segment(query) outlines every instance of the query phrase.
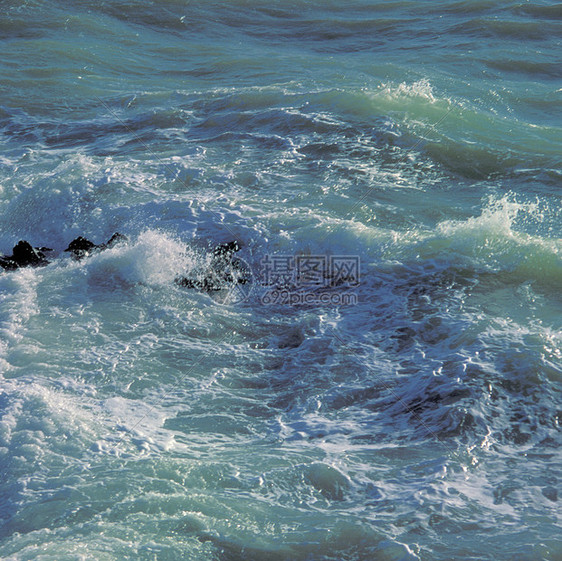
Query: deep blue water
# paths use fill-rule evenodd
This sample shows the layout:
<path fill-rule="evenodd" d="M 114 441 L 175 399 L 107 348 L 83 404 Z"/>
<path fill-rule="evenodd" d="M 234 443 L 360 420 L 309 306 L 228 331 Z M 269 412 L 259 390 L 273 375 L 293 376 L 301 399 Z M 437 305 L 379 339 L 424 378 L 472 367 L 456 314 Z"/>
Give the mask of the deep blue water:
<path fill-rule="evenodd" d="M 562 369 L 562 134 L 562 4 L 550 1 L 278 1 L 6 0 L 0 4 L 0 251 L 8 256 L 19 239 L 52 249 L 47 267 L 0 271 L 0 558 L 14 560 L 372 561 L 385 560 L 560 560 L 560 389 Z M 222 277 L 220 289 L 206 292 L 177 285 L 177 277 L 201 278 L 214 269 L 213 247 L 235 239 L 243 247 L 236 255 L 249 282 L 237 285 Z M 77 262 L 62 250 L 78 235 L 102 244 L 117 230 L 129 240 Z"/>

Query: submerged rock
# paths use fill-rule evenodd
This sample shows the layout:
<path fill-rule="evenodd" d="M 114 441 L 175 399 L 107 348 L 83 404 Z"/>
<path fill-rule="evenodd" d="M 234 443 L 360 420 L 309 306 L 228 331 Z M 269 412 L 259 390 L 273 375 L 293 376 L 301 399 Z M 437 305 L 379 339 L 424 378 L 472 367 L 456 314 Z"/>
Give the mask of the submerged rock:
<path fill-rule="evenodd" d="M 339 501 L 344 500 L 346 492 L 350 489 L 351 486 L 349 478 L 335 468 L 323 463 L 315 463 L 307 467 L 304 474 L 305 479 L 323 495 L 330 500 L 335 500 Z"/>
<path fill-rule="evenodd" d="M 234 284 L 246 284 L 250 279 L 250 275 L 242 261 L 233 257 L 241 248 L 237 241 L 234 241 L 216 246 L 212 251 L 212 256 L 209 266 L 204 270 L 196 273 L 190 276 L 180 276 L 175 279 L 175 283 L 183 288 L 196 289 L 207 292 L 219 291 Z"/>

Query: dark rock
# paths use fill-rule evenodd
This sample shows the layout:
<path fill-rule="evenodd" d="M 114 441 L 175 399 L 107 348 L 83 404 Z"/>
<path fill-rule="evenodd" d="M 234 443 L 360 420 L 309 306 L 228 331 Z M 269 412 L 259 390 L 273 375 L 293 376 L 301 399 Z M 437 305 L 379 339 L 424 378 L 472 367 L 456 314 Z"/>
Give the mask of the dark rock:
<path fill-rule="evenodd" d="M 112 236 L 108 241 L 106 245 L 109 248 L 113 247 L 119 243 L 124 243 L 128 241 L 128 237 L 124 235 L 117 232 L 112 235 Z"/>
<path fill-rule="evenodd" d="M 181 287 L 208 292 L 220 291 L 234 284 L 245 284 L 250 282 L 251 274 L 244 263 L 239 259 L 233 257 L 236 252 L 240 251 L 241 247 L 237 240 L 215 246 L 210 252 L 211 258 L 208 267 L 195 273 L 189 277 L 181 276 L 175 279 L 175 283 Z M 43 247 L 33 247 L 26 241 L 19 241 L 13 249 L 13 254 L 9 256 L 0 256 L 0 269 L 11 270 L 30 266 L 34 267 L 46 265 L 49 263 L 44 253 L 53 250 Z M 69 252 L 74 259 L 80 260 L 92 254 L 111 248 L 120 243 L 126 242 L 128 238 L 120 233 L 116 233 L 104 244 L 97 244 L 82 236 L 75 238 L 64 251 Z"/>
<path fill-rule="evenodd" d="M 43 252 L 52 251 L 48 248 L 36 248 L 30 245 L 27 241 L 21 240 L 13 248 L 11 256 L 0 256 L 0 267 L 6 270 L 13 270 L 24 267 L 35 267 L 47 265 L 49 262 Z"/>
<path fill-rule="evenodd" d="M 67 252 L 71 252 L 73 258 L 79 260 L 89 255 L 91 251 L 95 250 L 98 246 L 89 240 L 81 236 L 79 236 L 71 242 L 68 247 L 63 251 Z"/>
<path fill-rule="evenodd" d="M 70 252 L 74 259 L 79 260 L 93 253 L 101 251 L 105 249 L 113 247 L 118 243 L 128 241 L 127 237 L 119 233 L 115 233 L 106 244 L 95 244 L 91 241 L 81 236 L 74 239 L 64 251 L 66 252 Z"/>
<path fill-rule="evenodd" d="M 18 268 L 18 267 L 17 263 L 8 257 L 4 256 L 0 256 L 0 267 L 4 269 L 5 270 L 14 270 Z"/>

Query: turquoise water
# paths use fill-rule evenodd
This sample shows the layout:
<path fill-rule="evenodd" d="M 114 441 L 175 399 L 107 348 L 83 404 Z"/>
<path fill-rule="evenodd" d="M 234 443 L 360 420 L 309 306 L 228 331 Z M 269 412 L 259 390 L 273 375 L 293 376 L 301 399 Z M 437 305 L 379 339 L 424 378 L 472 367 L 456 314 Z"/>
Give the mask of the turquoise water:
<path fill-rule="evenodd" d="M 69 0 L 6 0 L 0 18 L 0 249 L 6 255 L 20 238 L 53 249 L 48 267 L 0 273 L 0 558 L 14 560 L 212 560 L 219 561 L 560 560 L 560 388 L 562 368 L 562 229 L 561 212 L 562 4 L 550 1 L 305 1 Z M 205 294 L 176 285 L 175 278 L 210 269 L 210 248 L 235 239 L 252 282 Z M 346 260 L 360 276 L 307 285 L 294 276 L 297 263 L 342 263 Z M 119 230 L 129 241 L 76 262 L 62 250 L 78 235 L 103 243 Z M 270 262 L 286 266 L 292 279 L 284 285 L 271 278 Z"/>

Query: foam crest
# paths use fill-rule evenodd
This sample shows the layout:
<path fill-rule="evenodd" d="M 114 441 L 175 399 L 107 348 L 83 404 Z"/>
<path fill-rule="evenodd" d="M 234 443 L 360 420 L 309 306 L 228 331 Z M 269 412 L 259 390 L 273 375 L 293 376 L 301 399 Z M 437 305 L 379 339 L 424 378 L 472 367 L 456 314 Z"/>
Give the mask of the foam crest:
<path fill-rule="evenodd" d="M 381 84 L 378 94 L 382 93 L 386 97 L 390 99 L 418 98 L 434 104 L 438 99 L 434 94 L 434 90 L 428 79 L 423 79 L 410 84 L 403 82 L 397 85 L 388 83 Z"/>
<path fill-rule="evenodd" d="M 104 251 L 91 257 L 86 264 L 91 280 L 102 285 L 118 283 L 127 285 L 140 283 L 152 286 L 170 285 L 176 277 L 192 267 L 195 257 L 181 242 L 163 233 L 153 230 L 147 230 L 139 235 L 137 239 L 131 244 L 122 244 Z"/>
<path fill-rule="evenodd" d="M 549 238 L 526 232 L 525 229 L 534 230 L 534 226 L 542 220 L 542 212 L 537 203 L 522 203 L 509 196 L 498 199 L 492 199 L 482 211 L 480 215 L 463 220 L 450 220 L 441 222 L 437 227 L 437 236 L 430 236 L 422 245 L 428 252 L 426 256 L 448 257 L 453 252 L 456 257 L 466 257 L 483 267 L 511 271 L 516 270 L 534 276 L 541 271 L 547 275 L 547 282 L 550 275 L 560 279 L 561 269 L 560 256 L 562 248 L 562 239 L 553 237 Z"/>
<path fill-rule="evenodd" d="M 484 208 L 479 216 L 469 218 L 464 221 L 444 221 L 438 225 L 438 231 L 444 236 L 449 236 L 457 234 L 471 235 L 481 237 L 485 239 L 492 237 L 513 237 L 515 233 L 512 228 L 515 220 L 521 212 L 533 212 L 534 209 L 533 205 L 517 203 L 516 201 L 505 198 L 497 200 L 492 200 L 488 206 Z"/>

